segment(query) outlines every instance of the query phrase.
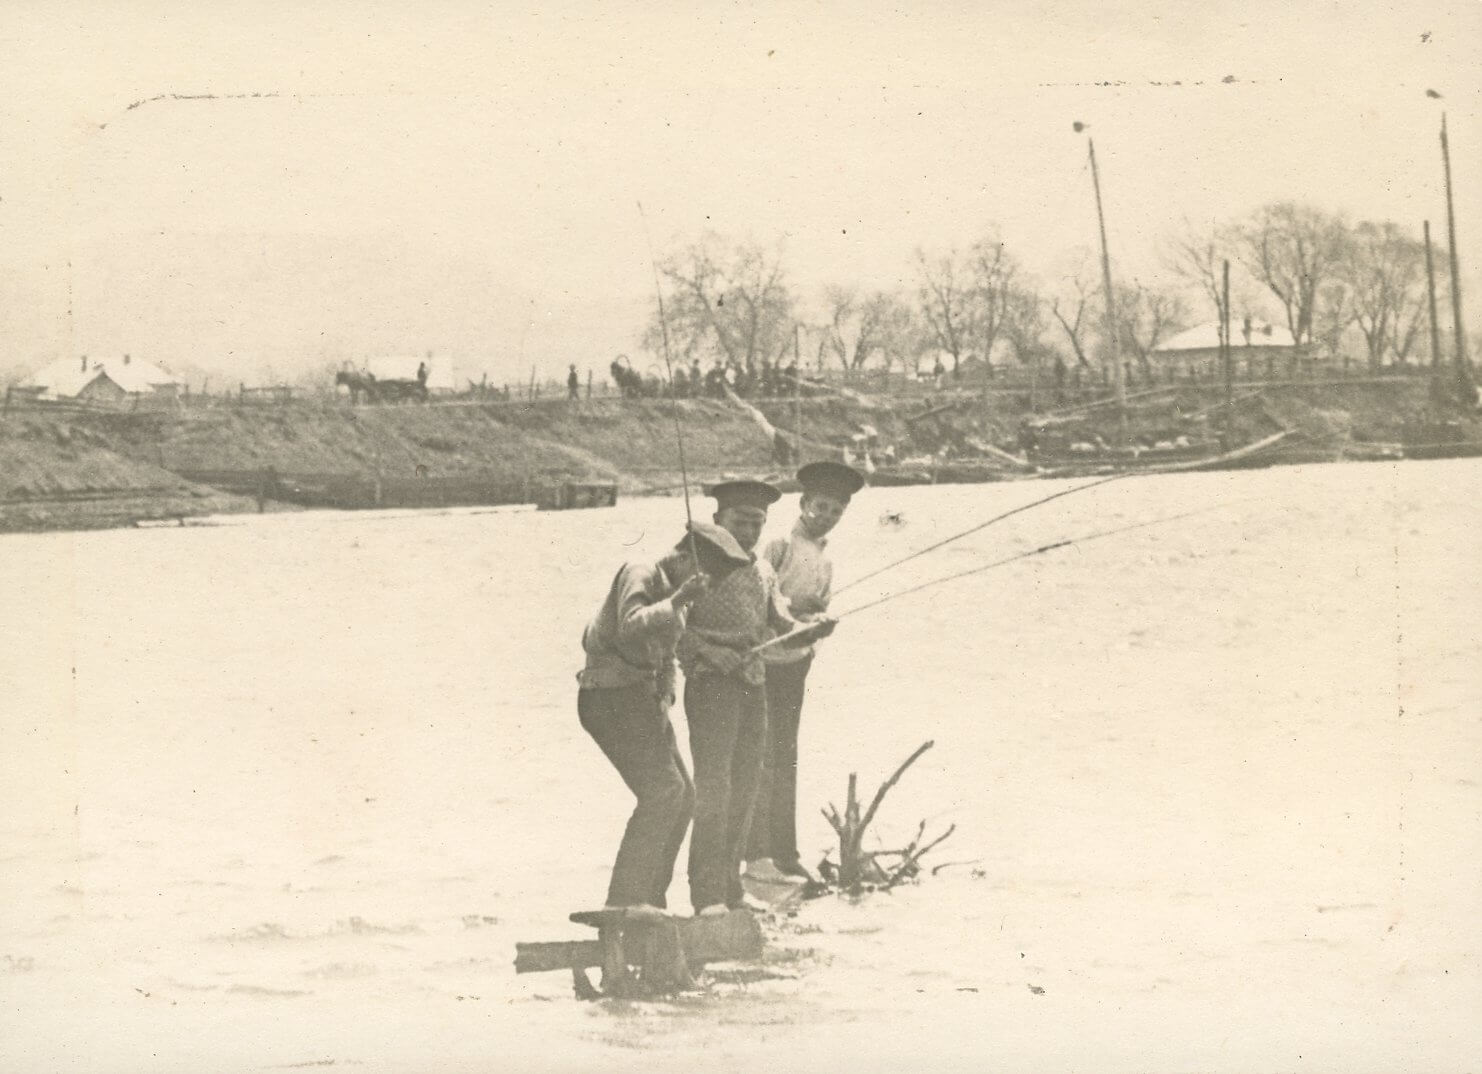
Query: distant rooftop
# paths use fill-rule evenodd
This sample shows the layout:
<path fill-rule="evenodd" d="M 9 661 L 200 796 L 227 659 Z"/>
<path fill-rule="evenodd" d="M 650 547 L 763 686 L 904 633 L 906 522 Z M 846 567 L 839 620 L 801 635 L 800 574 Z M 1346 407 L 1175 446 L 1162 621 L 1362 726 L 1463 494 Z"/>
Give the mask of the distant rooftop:
<path fill-rule="evenodd" d="M 57 359 L 34 374 L 25 382 L 25 386 L 41 388 L 49 394 L 59 397 L 74 397 L 103 372 L 115 383 L 130 394 L 146 394 L 158 387 L 182 383 L 180 379 L 148 361 L 125 356 L 96 359 L 80 356 L 75 358 Z"/>
<path fill-rule="evenodd" d="M 1289 330 L 1266 322 L 1252 320 L 1250 327 L 1250 335 L 1247 341 L 1243 321 L 1231 321 L 1231 347 L 1255 346 L 1292 348 L 1294 342 Z M 1219 347 L 1219 322 L 1213 321 L 1189 329 L 1177 334 L 1154 348 L 1154 353 L 1202 350 L 1213 350 Z"/>

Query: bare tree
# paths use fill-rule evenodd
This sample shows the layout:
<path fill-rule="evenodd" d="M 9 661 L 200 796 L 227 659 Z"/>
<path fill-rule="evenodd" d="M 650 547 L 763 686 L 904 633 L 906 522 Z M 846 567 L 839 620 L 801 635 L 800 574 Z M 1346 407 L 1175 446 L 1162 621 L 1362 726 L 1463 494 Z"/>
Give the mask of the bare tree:
<path fill-rule="evenodd" d="M 1009 326 L 1014 309 L 1019 265 L 997 237 L 988 237 L 974 244 L 969 255 L 973 276 L 971 292 L 970 317 L 987 375 L 992 376 L 992 355 L 997 341 Z"/>
<path fill-rule="evenodd" d="M 1116 321 L 1119 334 L 1119 351 L 1135 356 L 1145 374 L 1151 372 L 1151 355 L 1158 345 L 1179 329 L 1186 327 L 1189 319 L 1187 305 L 1181 296 L 1171 291 L 1135 280 L 1116 284 L 1117 314 Z"/>
<path fill-rule="evenodd" d="M 1233 244 L 1229 236 L 1220 232 L 1200 233 L 1186 220 L 1182 231 L 1168 241 L 1163 260 L 1171 271 L 1210 301 L 1215 311 L 1217 321 L 1223 325 L 1227 319 L 1223 281 L 1223 264 L 1229 255 L 1226 251 Z"/>
<path fill-rule="evenodd" d="M 709 232 L 699 242 L 665 259 L 659 269 L 670 285 L 671 296 L 666 304 L 669 338 L 685 360 L 708 354 L 751 371 L 759 360 L 775 358 L 791 343 L 793 298 L 787 286 L 780 253 L 752 243 L 731 244 Z M 663 327 L 656 307 L 644 341 L 651 351 L 660 352 Z"/>
<path fill-rule="evenodd" d="M 825 303 L 829 318 L 829 324 L 826 329 L 826 344 L 829 351 L 837 357 L 846 373 L 851 367 L 851 356 L 869 345 L 869 326 L 860 315 L 861 300 L 858 287 L 851 285 L 831 285 L 825 289 Z"/>
<path fill-rule="evenodd" d="M 922 335 L 921 327 L 909 304 L 899 294 L 883 292 L 878 295 L 877 334 L 882 365 L 887 371 L 897 363 L 904 365 L 919 352 Z"/>
<path fill-rule="evenodd" d="M 854 286 L 832 286 L 826 289 L 825 300 L 830 320 L 827 330 L 827 345 L 846 371 L 862 369 L 872 356 L 879 354 L 887 367 L 902 354 L 910 328 L 910 309 L 895 295 L 881 290 L 864 297 Z"/>
<path fill-rule="evenodd" d="M 1025 281 L 1009 290 L 1005 304 L 1005 314 L 1002 332 L 1014 349 L 1017 360 L 1026 363 L 1035 362 L 1050 350 L 1043 341 L 1048 327 L 1048 306 L 1040 294 Z"/>
<path fill-rule="evenodd" d="M 1095 317 L 1094 286 L 1086 281 L 1085 272 L 1078 272 L 1068 279 L 1068 294 L 1052 299 L 1049 306 L 1050 312 L 1062 329 L 1071 347 L 1078 366 L 1088 369 L 1092 366 L 1087 355 L 1089 344 L 1088 336 L 1089 324 Z"/>
<path fill-rule="evenodd" d="M 1422 245 L 1392 222 L 1363 222 L 1352 228 L 1339 274 L 1351 295 L 1352 319 L 1364 336 L 1370 368 L 1379 368 L 1386 351 L 1395 349 L 1400 323 L 1410 317 L 1410 331 L 1404 348 L 1407 353 L 1418 325 L 1413 311 L 1424 296 L 1424 251 Z"/>
<path fill-rule="evenodd" d="M 962 356 L 968 348 L 973 327 L 972 306 L 972 290 L 973 272 L 971 262 L 954 250 L 944 254 L 930 255 L 918 249 L 916 256 L 920 273 L 919 306 L 928 339 L 936 347 L 952 355 L 954 376 L 958 373 Z"/>
<path fill-rule="evenodd" d="M 1409 299 L 1395 319 L 1389 350 L 1400 365 L 1406 364 L 1417 341 L 1423 337 L 1428 327 L 1429 305 L 1423 268 L 1417 283 Z M 1448 285 L 1444 263 L 1435 267 L 1437 289 L 1440 293 Z M 1429 364 L 1423 358 L 1420 364 Z M 1423 243 L 1421 247 L 1423 258 Z"/>
<path fill-rule="evenodd" d="M 1316 312 L 1314 316 L 1314 338 L 1328 355 L 1343 355 L 1344 368 L 1348 368 L 1348 356 L 1343 343 L 1343 336 L 1354 320 L 1353 291 L 1340 277 L 1324 284 L 1319 291 Z M 1298 358 L 1294 353 L 1292 361 L 1294 368 Z"/>
<path fill-rule="evenodd" d="M 1344 254 L 1345 225 L 1341 219 L 1313 207 L 1283 201 L 1262 207 L 1235 230 L 1246 267 L 1281 303 L 1294 341 L 1299 345 L 1313 342 L 1320 290 L 1338 271 Z"/>

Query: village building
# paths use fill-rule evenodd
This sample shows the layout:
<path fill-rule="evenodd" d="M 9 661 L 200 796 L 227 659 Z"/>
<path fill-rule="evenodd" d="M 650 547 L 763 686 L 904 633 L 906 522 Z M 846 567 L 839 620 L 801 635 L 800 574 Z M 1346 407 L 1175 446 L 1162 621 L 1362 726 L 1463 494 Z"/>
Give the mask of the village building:
<path fill-rule="evenodd" d="M 91 359 L 85 355 L 75 359 L 59 359 L 42 368 L 20 385 L 19 389 L 43 400 L 72 400 L 118 406 L 146 400 L 152 402 L 173 400 L 183 384 L 179 379 L 153 363 L 126 355 L 120 358 Z"/>
<path fill-rule="evenodd" d="M 1298 361 L 1306 358 L 1305 349 L 1296 345 L 1288 329 L 1248 318 L 1231 325 L 1230 339 L 1231 355 L 1236 373 L 1242 376 L 1272 376 L 1292 372 Z M 1178 379 L 1216 379 L 1222 376 L 1219 322 L 1212 321 L 1176 334 L 1152 349 L 1148 357 L 1161 374 Z"/>

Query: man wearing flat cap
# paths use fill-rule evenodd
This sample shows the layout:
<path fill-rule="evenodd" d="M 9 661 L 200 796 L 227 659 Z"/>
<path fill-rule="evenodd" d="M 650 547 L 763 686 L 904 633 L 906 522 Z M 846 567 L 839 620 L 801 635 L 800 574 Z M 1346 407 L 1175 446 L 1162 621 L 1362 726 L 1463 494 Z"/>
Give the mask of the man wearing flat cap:
<path fill-rule="evenodd" d="M 796 800 L 799 727 L 807 677 L 814 657 L 813 644 L 788 646 L 776 645 L 764 651 L 768 708 L 768 742 L 747 853 L 747 874 L 768 881 L 786 876 L 813 879 L 800 861 L 796 825 Z M 770 540 L 761 557 L 773 567 L 792 616 L 805 623 L 824 621 L 831 597 L 832 564 L 827 552 L 827 536 L 841 519 L 853 495 L 865 484 L 860 472 L 839 463 L 826 461 L 807 464 L 796 473 L 801 490 L 798 520 L 787 537 Z"/>
<path fill-rule="evenodd" d="M 714 580 L 723 580 L 731 571 L 751 565 L 752 558 L 727 531 L 707 523 L 693 523 L 685 539 L 655 564 L 627 563 L 618 572 L 598 613 L 584 631 L 585 666 L 579 674 L 578 711 L 581 723 L 609 759 L 637 800 L 617 853 L 605 906 L 633 917 L 656 917 L 663 912 L 677 854 L 692 816 L 695 789 L 677 746 L 668 711 L 674 700 L 675 675 L 674 652 L 692 605 Z"/>
<path fill-rule="evenodd" d="M 732 481 L 707 490 L 719 503 L 715 521 L 747 553 L 750 563 L 717 580 L 694 602 L 676 653 L 687 678 L 684 699 L 694 765 L 695 807 L 689 864 L 690 899 L 697 914 L 707 916 L 745 905 L 740 872 L 766 739 L 765 670 L 759 655 L 750 651 L 777 633 L 787 633 L 803 627 L 790 616 L 771 565 L 751 555 L 765 523 L 768 507 L 781 496 L 773 486 L 757 481 Z"/>

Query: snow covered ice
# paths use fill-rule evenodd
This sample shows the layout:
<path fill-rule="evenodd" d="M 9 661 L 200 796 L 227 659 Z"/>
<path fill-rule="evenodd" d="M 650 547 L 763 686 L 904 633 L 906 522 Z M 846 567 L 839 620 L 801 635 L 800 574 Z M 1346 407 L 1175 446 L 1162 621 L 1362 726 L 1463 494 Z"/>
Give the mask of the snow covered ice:
<path fill-rule="evenodd" d="M 851 770 L 867 794 L 922 740 L 938 742 L 888 797 L 875 828 L 886 846 L 925 819 L 959 828 L 925 863 L 957 863 L 918 885 L 857 902 L 821 899 L 771 931 L 767 961 L 716 973 L 709 992 L 656 1003 L 576 1003 L 564 974 L 514 976 L 515 941 L 586 937 L 565 914 L 597 904 L 631 799 L 575 720 L 579 635 L 621 558 L 661 551 L 683 528 L 679 499 L 629 500 L 608 511 L 292 514 L 209 527 L 0 537 L 0 1071 L 18 1071 L 491 1070 L 692 1070 L 700 1054 L 709 1070 L 1459 1070 L 1481 1058 L 1482 582 L 1475 567 L 1482 463 L 1471 460 L 1181 475 L 1123 481 L 1032 510 L 840 595 L 836 608 L 1057 538 L 1209 506 L 1220 509 L 1023 561 L 846 618 L 817 661 L 803 718 L 799 818 L 810 863 L 830 846 L 819 806 L 841 799 Z M 840 582 L 1048 490 L 1038 483 L 865 490 L 831 544 Z M 774 508 L 769 534 L 791 525 L 792 498 Z"/>

